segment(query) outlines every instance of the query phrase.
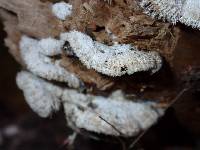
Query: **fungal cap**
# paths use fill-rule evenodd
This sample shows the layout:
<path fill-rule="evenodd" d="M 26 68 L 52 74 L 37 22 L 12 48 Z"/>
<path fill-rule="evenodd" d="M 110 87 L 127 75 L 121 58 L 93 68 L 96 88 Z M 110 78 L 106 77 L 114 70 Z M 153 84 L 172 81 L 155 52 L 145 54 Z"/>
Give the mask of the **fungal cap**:
<path fill-rule="evenodd" d="M 71 15 L 72 11 L 72 5 L 69 4 L 64 2 L 59 2 L 54 4 L 53 4 L 52 8 L 52 12 L 53 12 L 55 16 L 61 20 L 65 20 L 66 18 L 67 17 Z"/>
<path fill-rule="evenodd" d="M 57 97 L 61 95 L 61 89 L 50 84 L 49 84 L 43 80 L 26 71 L 22 71 L 17 74 L 16 81 L 18 86 L 24 93 L 25 99 L 27 103 L 31 108 L 34 112 L 36 112 L 39 116 L 43 117 L 47 117 L 52 114 L 53 111 L 58 111 L 60 107 L 60 101 Z"/>
<path fill-rule="evenodd" d="M 147 14 L 153 17 L 153 18 L 166 20 L 174 24 L 178 22 L 179 20 L 180 15 L 181 11 L 182 4 L 182 0 L 142 0 L 140 4 L 141 7 L 144 8 L 146 14 Z"/>
<path fill-rule="evenodd" d="M 189 26 L 193 26 L 191 27 L 200 29 L 200 0 L 189 0 L 185 1 L 185 2 L 182 9 L 182 14 L 180 19 L 180 23 L 181 22 Z"/>
<path fill-rule="evenodd" d="M 54 111 L 60 110 L 59 109 L 61 101 L 63 103 L 66 116 L 69 126 L 78 128 L 82 128 L 93 132 L 100 133 L 108 135 L 121 136 L 127 137 L 134 136 L 140 132 L 147 129 L 156 122 L 158 118 L 164 114 L 164 109 L 155 107 L 156 103 L 152 102 L 142 102 L 140 101 L 136 102 L 126 99 L 122 91 L 119 90 L 114 92 L 108 97 L 98 96 L 87 94 L 83 94 L 71 89 L 65 88 L 61 88 L 32 74 L 23 70 L 22 72 L 18 73 L 16 80 L 19 87 L 23 92 L 26 100 L 28 104 L 33 110 L 35 112 L 42 117 L 46 117 L 50 115 Z"/>
<path fill-rule="evenodd" d="M 150 71 L 154 73 L 159 70 L 162 65 L 162 60 L 158 53 L 156 52 L 146 52 L 137 50 L 136 48 L 128 44 L 116 44 L 112 46 L 108 46 L 104 44 L 94 41 L 88 36 L 80 32 L 76 31 L 69 31 L 71 32 L 63 33 L 61 34 L 60 38 L 64 43 L 64 41 L 68 41 L 73 50 L 76 55 L 85 66 L 89 69 L 94 69 L 98 72 L 102 73 L 109 76 L 121 76 L 125 74 L 129 74 L 130 75 L 136 72 L 143 71 Z"/>
<path fill-rule="evenodd" d="M 73 92 L 68 90 L 69 91 L 64 91 L 63 96 L 64 106 L 65 112 L 69 125 L 74 126 L 85 129 L 92 132 L 101 133 L 108 135 L 120 136 L 129 137 L 137 135 L 140 132 L 148 128 L 157 121 L 158 118 L 163 115 L 164 111 L 163 109 L 158 110 L 152 106 L 156 104 L 152 102 L 135 102 L 127 100 L 119 91 L 117 95 L 122 97 L 113 100 L 113 96 L 108 98 L 100 96 L 84 95 L 74 91 Z"/>
<path fill-rule="evenodd" d="M 54 56 L 60 54 L 61 54 L 61 48 L 62 44 L 63 43 L 58 40 L 50 38 L 40 40 L 40 41 L 31 38 L 27 36 L 22 36 L 22 38 L 20 42 L 20 52 L 23 60 L 28 70 L 37 75 L 48 80 L 56 80 L 54 81 L 64 82 L 68 83 L 68 86 L 72 87 L 77 88 L 80 86 L 81 82 L 75 75 L 75 74 L 69 72 L 65 69 L 63 68 L 59 65 L 60 61 L 61 60 L 58 60 L 52 61 L 51 57 L 48 56 Z"/>

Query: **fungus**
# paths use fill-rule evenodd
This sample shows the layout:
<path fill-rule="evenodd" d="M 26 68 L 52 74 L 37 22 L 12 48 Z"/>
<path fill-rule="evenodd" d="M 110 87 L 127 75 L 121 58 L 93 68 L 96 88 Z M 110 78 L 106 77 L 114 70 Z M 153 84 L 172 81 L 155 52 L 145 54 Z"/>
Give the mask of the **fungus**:
<path fill-rule="evenodd" d="M 21 72 L 17 74 L 16 81 L 18 86 L 23 92 L 27 103 L 31 108 L 32 110 L 42 117 L 46 117 L 50 115 L 53 111 L 55 111 L 59 110 L 60 106 L 60 101 L 58 97 L 60 97 L 62 93 L 62 92 L 61 88 L 55 86 L 41 79 L 26 71 L 21 71 Z"/>
<path fill-rule="evenodd" d="M 163 19 L 168 21 L 174 24 L 180 21 L 182 23 L 186 25 L 191 26 L 195 28 L 200 28 L 200 1 L 198 0 L 142 0 L 140 4 L 145 10 L 146 13 L 155 18 L 159 19 Z"/>
<path fill-rule="evenodd" d="M 143 1 L 139 4 L 145 9 L 145 13 L 146 13 L 151 16 L 158 19 L 163 19 L 168 21 L 174 24 L 178 21 L 181 13 L 182 4 L 182 0 L 141 0 Z"/>
<path fill-rule="evenodd" d="M 148 78 L 144 75 L 134 79 L 125 77 L 113 78 L 127 74 L 132 76 L 135 72 L 146 71 L 154 73 L 160 69 L 162 65 L 162 57 L 156 52 L 160 52 L 162 56 L 166 58 L 166 63 L 172 63 L 171 59 L 179 37 L 179 30 L 175 27 L 171 26 L 167 23 L 160 22 L 153 19 L 142 13 L 139 9 L 137 1 L 107 0 L 102 0 L 86 1 L 84 0 L 66 1 L 71 3 L 60 2 L 53 4 L 56 1 L 44 0 L 0 0 L 0 15 L 3 19 L 5 30 L 8 35 L 6 40 L 11 52 L 27 71 L 22 71 L 17 75 L 16 79 L 18 87 L 23 91 L 26 101 L 31 108 L 41 117 L 48 117 L 54 112 L 59 110 L 63 104 L 68 126 L 73 128 L 84 129 L 89 131 L 107 135 L 129 137 L 134 136 L 140 132 L 146 130 L 152 125 L 164 114 L 165 110 L 170 104 L 172 96 L 176 91 L 170 86 L 165 87 L 165 82 L 159 83 L 153 78 Z M 184 20 L 181 9 L 185 10 L 198 7 L 194 5 L 189 6 L 191 2 L 183 3 L 183 0 L 177 2 L 170 0 L 169 2 L 162 0 L 140 0 L 142 5 L 149 11 L 153 11 L 152 16 L 168 20 L 173 23 L 179 22 L 185 22 L 188 15 L 195 14 L 192 20 L 198 20 L 198 15 L 196 15 L 196 9 L 189 11 L 188 10 Z M 160 8 L 163 5 L 166 7 L 161 10 L 154 10 L 157 5 Z M 165 78 L 165 71 L 158 77 L 160 79 Z M 138 94 L 140 98 L 136 99 L 134 92 Z M 132 43 L 130 44 L 119 44 L 121 43 Z M 24 33 L 30 36 L 23 36 Z M 170 9 L 170 14 L 166 11 Z M 151 100 L 147 100 L 150 95 Z M 147 97 L 142 100 L 141 97 Z"/>
<path fill-rule="evenodd" d="M 137 50 L 137 49 L 129 44 L 115 44 L 111 46 L 108 46 L 104 44 L 94 41 L 88 36 L 80 32 L 76 31 L 69 31 L 71 32 L 62 33 L 60 37 L 60 38 L 63 42 L 68 41 L 75 54 L 80 60 L 88 69 L 95 69 L 96 71 L 109 76 L 120 76 L 125 74 L 129 74 L 130 75 L 136 72 L 145 71 L 150 71 L 154 73 L 160 69 L 162 65 L 162 60 L 158 53 L 156 52 L 146 52 Z"/>
<path fill-rule="evenodd" d="M 75 91 L 69 90 L 65 90 L 63 94 L 64 108 L 68 123 L 69 126 L 74 127 L 85 129 L 93 132 L 100 133 L 108 135 L 120 136 L 129 137 L 137 135 L 140 132 L 147 129 L 156 122 L 159 117 L 163 115 L 164 111 L 163 109 L 158 109 L 153 106 L 157 103 L 149 102 L 136 102 L 126 99 L 123 94 L 117 95 L 120 97 L 116 98 L 99 96 L 95 96 L 87 94 L 82 94 Z"/>
<path fill-rule="evenodd" d="M 65 20 L 66 18 L 67 17 L 71 15 L 72 11 L 72 5 L 69 4 L 64 2 L 60 2 L 53 4 L 52 9 L 53 14 L 58 18 L 61 20 Z"/>
<path fill-rule="evenodd" d="M 150 71 L 154 73 L 160 69 L 162 65 L 162 60 L 157 52 L 146 52 L 137 50 L 136 48 L 128 44 L 115 44 L 112 46 L 108 46 L 104 44 L 94 41 L 88 36 L 80 32 L 76 31 L 71 31 L 69 32 L 61 33 L 60 40 L 49 38 L 43 39 L 39 41 L 32 39 L 26 36 L 23 36 L 20 45 L 21 54 L 24 61 L 27 66 L 28 70 L 40 76 L 49 80 L 55 80 L 63 82 L 68 82 L 69 86 L 76 87 L 80 85 L 78 78 L 74 74 L 70 73 L 66 70 L 59 66 L 60 60 L 53 61 L 49 56 L 53 56 L 61 54 L 62 47 L 66 52 L 65 53 L 78 57 L 83 64 L 89 69 L 94 69 L 98 72 L 102 73 L 109 76 L 121 76 L 125 74 L 129 74 L 130 75 L 136 72 L 145 71 Z"/>
<path fill-rule="evenodd" d="M 61 60 L 54 60 L 50 57 L 48 56 L 54 56 L 60 54 L 61 54 L 61 44 L 58 40 L 50 38 L 40 40 L 40 41 L 31 38 L 26 36 L 23 36 L 20 42 L 20 53 L 23 60 L 28 70 L 29 70 L 33 73 L 43 78 L 50 80 L 54 80 L 62 82 L 67 82 L 70 87 L 78 88 L 80 86 L 81 82 L 74 74 L 69 72 L 65 69 L 63 68 L 59 65 L 60 61 Z"/>
<path fill-rule="evenodd" d="M 200 29 L 200 0 L 186 0 L 184 4 L 182 10 L 182 14 L 180 15 L 182 15 L 180 19 L 180 23 L 181 22 L 189 26 L 193 26 L 192 27 Z"/>
<path fill-rule="evenodd" d="M 164 109 L 156 107 L 156 103 L 150 101 L 144 102 L 135 101 L 126 99 L 122 91 L 121 90 L 114 92 L 108 97 L 99 96 L 88 94 L 84 94 L 80 93 L 75 90 L 66 88 L 61 88 L 30 73 L 25 71 L 23 71 L 17 74 L 17 84 L 24 93 L 25 98 L 30 107 L 39 115 L 42 117 L 46 117 L 50 115 L 53 111 L 57 111 L 59 109 L 60 103 L 63 103 L 68 125 L 72 127 L 82 128 L 93 132 L 100 133 L 108 135 L 121 136 L 127 137 L 134 136 L 140 132 L 148 128 L 157 121 L 158 118 L 163 115 Z"/>

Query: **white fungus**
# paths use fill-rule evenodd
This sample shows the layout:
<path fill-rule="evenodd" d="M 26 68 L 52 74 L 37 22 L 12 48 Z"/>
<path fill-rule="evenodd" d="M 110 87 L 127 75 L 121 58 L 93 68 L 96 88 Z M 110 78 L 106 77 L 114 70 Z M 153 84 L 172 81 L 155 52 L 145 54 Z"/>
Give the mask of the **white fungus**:
<path fill-rule="evenodd" d="M 108 46 L 104 44 L 94 41 L 88 36 L 87 35 L 77 31 L 69 31 L 71 32 L 63 33 L 61 34 L 60 38 L 64 43 L 64 41 L 68 41 L 73 51 L 83 64 L 89 69 L 94 69 L 98 72 L 111 76 L 120 76 L 126 74 L 132 74 L 136 72 L 143 71 L 150 71 L 153 73 L 157 71 L 161 68 L 162 64 L 162 60 L 158 53 L 156 52 L 146 52 L 137 50 L 136 48 L 128 44 L 115 44 L 112 46 Z"/>
<path fill-rule="evenodd" d="M 49 38 L 40 40 L 36 40 L 26 36 L 23 36 L 20 42 L 20 50 L 21 56 L 28 70 L 34 74 L 23 71 L 17 75 L 17 84 L 21 90 L 23 90 L 26 101 L 32 109 L 42 117 L 47 117 L 54 111 L 59 110 L 60 104 L 63 103 L 67 120 L 70 127 L 82 128 L 91 131 L 108 135 L 123 136 L 127 137 L 136 135 L 141 131 L 146 129 L 156 122 L 158 118 L 165 112 L 162 109 L 154 108 L 155 103 L 151 102 L 134 102 L 126 99 L 122 91 L 113 92 L 109 97 L 98 96 L 87 94 L 83 94 L 71 89 L 59 87 L 43 79 L 52 80 L 63 82 L 67 82 L 70 87 L 76 88 L 80 87 L 81 82 L 77 77 L 60 66 L 60 60 L 53 57 L 59 55 L 60 55 L 63 47 L 67 41 L 68 42 L 67 49 L 71 50 L 88 68 L 92 68 L 102 73 L 112 76 L 119 76 L 125 74 L 131 74 L 140 71 L 148 71 L 155 72 L 160 69 L 162 62 L 161 57 L 155 52 L 146 52 L 140 51 L 128 44 L 116 44 L 112 46 L 108 46 L 92 40 L 90 37 L 77 31 L 66 32 L 60 35 L 60 40 Z"/>
<path fill-rule="evenodd" d="M 155 18 L 159 19 L 163 19 L 168 21 L 174 24 L 178 22 L 180 22 L 189 26 L 200 29 L 200 0 L 142 0 L 140 4 L 145 10 L 146 13 Z"/>
<path fill-rule="evenodd" d="M 40 52 L 47 56 L 55 56 L 61 54 L 61 49 L 62 45 L 61 45 L 60 41 L 52 38 L 47 38 L 43 39 L 40 39 L 42 40 L 38 41 L 39 46 L 41 49 L 41 51 Z"/>
<path fill-rule="evenodd" d="M 53 85 L 37 77 L 30 73 L 25 71 L 20 71 L 22 72 L 18 73 L 16 79 L 18 87 L 23 91 L 25 98 L 25 99 L 28 104 L 32 109 L 35 112 L 40 116 L 42 117 L 46 117 L 50 115 L 53 111 L 55 111 L 59 110 L 60 104 L 59 96 L 60 97 L 62 93 L 62 91 L 60 88 Z"/>
<path fill-rule="evenodd" d="M 17 74 L 17 84 L 24 93 L 25 98 L 27 102 L 33 110 L 41 116 L 46 117 L 50 115 L 54 110 L 58 110 L 61 102 L 63 103 L 68 125 L 74 128 L 81 128 L 90 131 L 104 134 L 108 135 L 121 136 L 127 137 L 134 136 L 140 132 L 148 128 L 155 123 L 159 117 L 163 115 L 164 111 L 163 109 L 157 107 L 153 107 L 157 104 L 153 102 L 136 102 L 126 99 L 122 91 L 117 91 L 112 93 L 110 97 L 96 96 L 88 94 L 83 94 L 71 89 L 65 88 L 61 88 L 30 73 L 23 71 Z"/>
<path fill-rule="evenodd" d="M 128 44 L 115 44 L 112 46 L 108 46 L 104 44 L 94 41 L 87 35 L 77 31 L 69 31 L 71 32 L 62 33 L 60 36 L 60 40 L 49 38 L 38 40 L 33 39 L 26 36 L 23 36 L 20 42 L 20 50 L 22 58 L 27 66 L 27 69 L 39 76 L 45 78 L 49 80 L 54 80 L 62 82 L 67 82 L 70 87 L 79 87 L 81 83 L 77 77 L 63 68 L 59 66 L 60 60 L 54 60 L 50 57 L 61 54 L 61 50 L 65 42 L 69 42 L 70 51 L 78 57 L 83 64 L 87 66 L 88 69 L 94 69 L 98 72 L 111 76 L 120 76 L 126 74 L 130 75 L 136 72 L 145 71 L 150 71 L 153 73 L 157 71 L 161 68 L 162 64 L 162 60 L 157 52 L 146 52 L 137 50 L 136 48 Z"/>
<path fill-rule="evenodd" d="M 86 130 L 98 133 L 102 133 L 107 135 L 122 136 L 128 137 L 130 136 L 134 136 L 140 132 L 148 128 L 157 121 L 158 118 L 163 114 L 163 110 L 158 111 L 152 106 L 156 103 L 138 102 L 129 101 L 122 95 L 119 99 L 114 99 L 110 97 L 106 98 L 106 97 L 81 94 L 75 91 L 69 90 L 65 90 L 63 94 L 63 98 L 65 111 L 68 123 L 70 126 L 74 126 L 80 128 L 86 129 Z"/>
<path fill-rule="evenodd" d="M 183 6 L 182 10 L 182 14 L 180 19 L 180 23 L 181 22 L 185 24 L 193 27 L 196 28 L 200 29 L 200 0 L 186 0 Z"/>
<path fill-rule="evenodd" d="M 63 68 L 59 65 L 60 61 L 61 60 L 54 60 L 50 57 L 48 56 L 54 56 L 60 54 L 61 54 L 61 49 L 62 43 L 58 40 L 50 38 L 40 40 L 40 41 L 30 38 L 26 36 L 23 36 L 20 42 L 20 50 L 21 56 L 28 70 L 29 70 L 33 73 L 43 78 L 50 80 L 54 80 L 62 82 L 67 82 L 70 87 L 78 88 L 79 87 L 81 83 L 79 79 L 72 73 L 68 72 L 67 70 Z"/>
<path fill-rule="evenodd" d="M 182 4 L 182 0 L 142 0 L 140 4 L 144 9 L 145 7 L 145 13 L 149 14 L 150 15 L 155 18 L 159 19 L 163 19 L 168 21 L 174 24 L 179 20 L 181 12 Z"/>
<path fill-rule="evenodd" d="M 60 2 L 53 4 L 52 8 L 52 12 L 53 12 L 55 16 L 61 20 L 65 20 L 67 17 L 71 15 L 72 11 L 72 5 L 69 4 L 64 2 Z"/>

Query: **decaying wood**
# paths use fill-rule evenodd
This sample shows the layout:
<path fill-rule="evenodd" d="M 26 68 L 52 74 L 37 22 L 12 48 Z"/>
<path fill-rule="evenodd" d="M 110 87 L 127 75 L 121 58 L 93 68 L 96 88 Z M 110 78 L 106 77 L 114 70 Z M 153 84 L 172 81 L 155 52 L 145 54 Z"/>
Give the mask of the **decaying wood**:
<path fill-rule="evenodd" d="M 18 44 L 20 40 L 21 36 L 21 32 L 17 29 L 17 26 L 18 22 L 17 17 L 10 13 L 4 10 L 0 9 L 0 13 L 1 17 L 4 21 L 3 23 L 4 25 L 4 30 L 5 30 L 7 34 L 7 38 L 5 38 L 5 44 L 9 49 L 9 51 L 12 55 L 19 63 L 23 64 L 19 53 L 19 48 Z"/>
<path fill-rule="evenodd" d="M 73 5 L 73 11 L 71 16 L 62 21 L 55 17 L 51 10 L 52 3 L 59 1 L 45 0 L 0 0 L 0 16 L 2 19 L 7 36 L 5 43 L 9 48 L 10 52 L 21 65 L 25 68 L 24 62 L 22 61 L 19 48 L 19 43 L 22 35 L 27 35 L 39 40 L 43 38 L 50 37 L 59 39 L 60 33 L 75 30 L 79 31 L 88 35 L 95 41 L 108 45 L 112 45 L 117 43 L 122 44 L 130 44 L 143 51 L 158 51 L 164 59 L 163 67 L 160 71 L 152 76 L 147 72 L 140 72 L 130 76 L 126 75 L 119 77 L 109 77 L 86 67 L 79 60 L 76 56 L 69 56 L 63 53 L 62 56 L 51 57 L 52 61 L 56 61 L 56 59 L 60 59 L 60 66 L 64 68 L 71 73 L 75 74 L 84 84 L 79 90 L 84 89 L 86 93 L 96 96 L 102 96 L 106 98 L 114 91 L 119 90 L 124 91 L 124 99 L 132 100 L 137 98 L 139 102 L 147 100 L 151 100 L 156 103 L 158 108 L 168 108 L 173 102 L 174 98 L 182 91 L 181 87 L 177 87 L 177 83 L 173 82 L 174 74 L 180 75 L 174 66 L 174 54 L 180 35 L 179 28 L 171 25 L 167 23 L 155 20 L 144 14 L 138 4 L 138 0 L 133 1 L 129 0 L 125 1 L 121 0 L 113 0 L 112 3 L 108 3 L 102 0 L 72 0 L 66 1 Z M 67 86 L 62 84 L 62 87 Z"/>
<path fill-rule="evenodd" d="M 61 63 L 61 66 L 68 69 L 70 72 L 74 73 L 84 82 L 88 84 L 92 87 L 93 86 L 98 89 L 103 90 L 108 89 L 108 88 L 113 86 L 114 84 L 114 80 L 113 82 L 112 78 L 100 74 L 91 69 L 90 70 L 88 69 L 79 62 L 78 61 L 74 59 L 74 60 L 67 57 L 64 57 Z"/>
<path fill-rule="evenodd" d="M 41 2 L 38 0 L 16 0 L 18 1 L 10 0 L 6 1 L 0 0 L 0 6 L 2 10 L 0 13 L 3 19 L 4 19 L 5 29 L 8 34 L 6 41 L 6 44 L 10 47 L 11 53 L 15 56 L 18 61 L 20 61 L 20 56 L 18 53 L 18 45 L 20 37 L 23 33 L 39 39 L 43 37 L 56 37 L 61 31 L 76 30 L 83 32 L 89 35 L 94 39 L 100 42 L 110 45 L 115 42 L 122 43 L 130 43 L 142 50 L 151 50 L 160 52 L 163 57 L 167 59 L 168 63 L 172 64 L 173 53 L 179 36 L 179 32 L 178 28 L 171 26 L 167 23 L 163 23 L 155 20 L 143 14 L 136 1 L 129 1 L 125 2 L 120 0 L 115 1 L 111 6 L 103 1 L 95 0 L 89 0 L 85 1 L 79 0 L 73 1 L 69 1 L 73 6 L 73 11 L 72 16 L 67 19 L 66 21 L 62 22 L 54 17 L 50 9 L 51 3 L 47 2 Z M 131 88 L 130 83 L 123 82 L 123 80 L 117 78 L 111 80 L 92 70 L 89 71 L 84 69 L 80 65 L 76 65 L 72 63 L 73 59 L 63 57 L 62 64 L 63 66 L 81 76 L 84 81 L 90 85 L 97 87 L 97 89 L 102 90 L 110 89 L 116 83 L 125 89 Z M 91 77 L 99 79 L 97 80 L 91 79 Z M 142 85 L 138 85 L 140 88 Z"/>
<path fill-rule="evenodd" d="M 111 45 L 113 42 L 134 44 L 138 49 L 145 50 L 159 51 L 168 61 L 171 61 L 173 57 L 173 51 L 175 48 L 177 41 L 179 37 L 179 32 L 178 28 L 171 26 L 170 24 L 157 21 L 144 14 L 142 9 L 138 5 L 138 1 L 129 0 L 125 2 L 121 0 L 114 0 L 112 7 L 106 3 L 102 3 L 102 1 L 94 0 L 80 1 L 82 0 L 71 1 L 74 8 L 74 11 L 72 15 L 69 19 L 65 21 L 65 25 L 68 29 L 72 29 L 79 30 L 88 34 L 98 41 Z M 116 38 L 113 41 L 113 36 Z"/>
<path fill-rule="evenodd" d="M 38 0 L 10 0 L 6 1 L 2 0 L 1 2 L 0 0 L 0 7 L 17 15 L 18 23 L 17 28 L 23 33 L 25 33 L 31 36 L 38 38 L 50 36 L 57 36 L 62 30 L 62 26 L 60 26 L 60 22 L 52 15 L 51 10 L 51 4 L 49 3 L 43 3 Z"/>
<path fill-rule="evenodd" d="M 54 111 L 59 110 L 60 103 L 64 105 L 69 126 L 82 128 L 87 130 L 92 123 L 95 123 L 89 130 L 93 132 L 95 128 L 99 125 L 99 130 L 95 130 L 101 133 L 102 123 L 109 127 L 109 131 L 116 130 L 117 134 L 112 132 L 108 135 L 122 136 L 126 137 L 130 132 L 123 135 L 117 127 L 120 122 L 120 118 L 118 114 L 129 114 L 126 108 L 121 106 L 125 101 L 129 103 L 152 104 L 151 109 L 142 115 L 141 114 L 147 110 L 143 109 L 134 112 L 138 106 L 129 110 L 133 120 L 137 113 L 140 118 L 145 117 L 140 121 L 131 123 L 131 125 L 139 124 L 143 126 L 145 121 L 152 117 L 148 117 L 152 108 L 158 114 L 148 126 L 138 128 L 139 130 L 130 136 L 140 133 L 145 130 L 143 133 L 160 117 L 159 108 L 162 113 L 184 95 L 194 85 L 180 84 L 182 78 L 181 74 L 184 70 L 189 68 L 189 73 L 185 73 L 186 78 L 191 77 L 195 82 L 199 81 L 199 70 L 194 73 L 196 75 L 190 75 L 191 71 L 189 64 L 193 64 L 185 56 L 191 55 L 185 47 L 184 43 L 194 35 L 190 34 L 186 39 L 180 41 L 178 45 L 178 41 L 181 36 L 179 27 L 174 26 L 164 22 L 153 19 L 143 13 L 143 11 L 138 4 L 139 0 L 108 0 L 65 0 L 73 6 L 72 14 L 63 21 L 55 17 L 51 10 L 52 4 L 60 0 L 0 0 L 0 16 L 3 22 L 7 36 L 4 42 L 13 56 L 28 72 L 24 71 L 38 81 L 36 85 L 32 79 L 27 85 L 27 78 L 22 78 L 18 84 L 21 83 L 21 87 L 29 103 L 37 105 L 31 105 L 35 111 L 41 113 L 47 108 L 47 114 L 40 115 L 44 117 L 49 115 Z M 36 55 L 41 57 L 43 64 L 53 64 L 68 72 L 67 77 L 73 74 L 80 82 L 80 86 L 76 87 L 60 83 L 57 78 L 51 79 L 37 74 L 26 66 L 25 60 L 21 53 L 22 49 L 19 45 L 23 36 L 35 40 L 37 46 L 31 49 L 33 53 L 29 54 L 30 58 L 37 68 L 38 65 L 32 60 L 38 57 L 32 57 L 41 39 L 46 40 L 49 36 L 53 42 L 58 41 L 62 39 L 60 33 L 77 30 L 91 37 L 93 41 L 101 43 L 109 46 L 117 44 L 129 44 L 142 51 L 157 51 L 163 59 L 162 68 L 153 75 L 149 72 L 138 72 L 131 75 L 125 75 L 118 77 L 111 77 L 100 73 L 95 70 L 87 68 L 76 53 L 72 50 L 71 54 L 68 55 L 63 46 L 57 54 L 43 54 L 42 48 Z M 47 76 L 52 72 L 51 67 L 47 72 L 44 66 L 39 72 L 45 72 Z M 81 116 L 88 110 L 88 114 L 85 121 Z M 176 56 L 177 50 L 177 45 L 183 49 Z M 126 126 L 130 119 L 123 119 Z M 52 100 L 51 105 L 47 107 L 48 100 Z M 188 107 L 179 105 L 176 109 L 182 110 L 179 107 Z M 95 105 L 95 102 L 100 102 L 100 105 Z M 97 113 L 97 107 L 102 108 Z M 103 134 L 108 132 L 103 128 Z M 82 119 L 81 126 L 78 122 Z M 130 131 L 135 131 L 133 126 Z M 73 47 L 69 43 L 69 49 Z M 26 46 L 24 51 L 29 50 Z M 182 67 L 183 60 L 186 62 Z M 115 105 L 111 104 L 114 99 Z M 78 45 L 75 40 L 74 45 Z M 73 110 L 78 110 L 75 114 Z M 85 125 L 86 121 L 90 125 Z M 95 62 L 98 65 L 99 60 Z M 106 119 L 105 116 L 110 113 Z M 193 55 L 189 59 L 193 59 Z M 97 99 L 92 103 L 93 99 Z M 121 115 L 121 119 L 125 116 Z M 84 101 L 80 106 L 81 101 Z M 51 81 L 56 80 L 57 82 Z"/>

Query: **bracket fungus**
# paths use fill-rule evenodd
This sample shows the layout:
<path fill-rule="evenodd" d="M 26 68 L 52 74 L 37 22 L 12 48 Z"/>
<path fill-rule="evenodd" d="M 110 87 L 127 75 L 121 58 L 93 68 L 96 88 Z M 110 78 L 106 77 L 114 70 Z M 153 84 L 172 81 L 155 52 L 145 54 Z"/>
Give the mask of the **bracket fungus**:
<path fill-rule="evenodd" d="M 63 94 L 63 97 L 65 112 L 69 126 L 74 127 L 85 129 L 90 131 L 107 135 L 118 136 L 130 137 L 135 136 L 142 131 L 146 130 L 154 124 L 158 119 L 160 117 L 164 114 L 164 109 L 160 108 L 156 108 L 156 103 L 148 101 L 144 102 L 136 102 L 126 99 L 123 94 L 117 95 L 120 97 L 116 98 L 90 95 L 88 94 L 84 95 L 75 91 L 70 91 L 66 90 Z"/>
<path fill-rule="evenodd" d="M 174 24 L 178 22 L 180 22 L 186 25 L 191 26 L 194 28 L 196 28 L 200 29 L 200 0 L 142 0 L 140 4 L 143 9 L 144 7 L 145 12 L 151 16 L 158 19 L 163 19 L 168 21 Z"/>
<path fill-rule="evenodd" d="M 161 68 L 162 64 L 162 60 L 158 53 L 156 52 L 145 52 L 137 50 L 136 48 L 128 44 L 117 44 L 110 46 L 94 41 L 88 36 L 82 33 L 75 31 L 69 31 L 71 32 L 61 34 L 61 40 L 66 41 L 68 41 L 73 51 L 83 64 L 87 66 L 88 69 L 92 68 L 93 69 L 94 69 L 98 72 L 111 76 L 120 76 L 125 74 L 129 74 L 130 75 L 136 72 L 145 71 L 150 71 L 153 73 L 157 71 Z"/>
<path fill-rule="evenodd" d="M 59 41 L 51 38 L 43 39 L 40 41 L 31 38 L 26 36 L 23 36 L 20 42 L 20 53 L 25 64 L 28 70 L 39 76 L 49 80 L 54 80 L 62 82 L 67 82 L 70 87 L 74 87 L 77 88 L 81 85 L 81 81 L 72 73 L 68 72 L 67 70 L 63 68 L 59 65 L 60 61 L 61 60 L 52 60 L 50 56 L 54 56 L 60 54 L 61 54 L 61 46 Z"/>
<path fill-rule="evenodd" d="M 157 52 L 146 52 L 137 50 L 136 48 L 128 44 L 116 44 L 112 46 L 108 46 L 104 44 L 94 41 L 87 35 L 77 31 L 69 31 L 71 32 L 61 33 L 60 40 L 49 38 L 40 40 L 39 42 L 26 36 L 22 37 L 20 44 L 21 55 L 22 55 L 27 68 L 36 74 L 47 79 L 52 80 L 50 79 L 66 82 L 68 82 L 69 86 L 78 87 L 80 83 L 79 82 L 75 75 L 68 72 L 59 66 L 59 60 L 52 61 L 48 56 L 53 56 L 61 54 L 62 48 L 67 41 L 69 45 L 65 50 L 67 54 L 74 53 L 80 60 L 88 69 L 94 69 L 98 72 L 111 76 L 121 76 L 125 74 L 129 74 L 130 75 L 136 72 L 145 71 L 150 71 L 154 73 L 160 69 L 162 65 L 162 59 Z"/>
<path fill-rule="evenodd" d="M 140 132 L 148 128 L 157 121 L 159 117 L 163 115 L 164 109 L 156 107 L 156 103 L 150 101 L 142 102 L 132 101 L 125 98 L 124 94 L 120 91 L 116 91 L 112 93 L 109 97 L 97 96 L 89 94 L 84 94 L 80 93 L 75 90 L 65 88 L 61 88 L 48 82 L 43 80 L 28 72 L 23 71 L 17 74 L 17 83 L 20 88 L 24 93 L 27 102 L 32 109 L 42 117 L 46 117 L 50 115 L 53 111 L 57 111 L 59 109 L 60 103 L 63 103 L 66 116 L 69 126 L 74 127 L 85 129 L 94 132 L 108 135 L 129 137 L 134 136 Z"/>
<path fill-rule="evenodd" d="M 156 107 L 160 104 L 164 103 L 169 104 L 169 98 L 165 95 L 159 94 L 163 91 L 163 82 L 158 84 L 158 80 L 166 77 L 165 70 L 159 72 L 153 77 L 153 73 L 157 72 L 166 63 L 171 64 L 175 47 L 179 38 L 179 29 L 167 23 L 158 21 L 144 14 L 140 6 L 136 1 L 108 0 L 92 0 L 88 1 L 76 0 L 69 0 L 68 3 L 62 2 L 54 3 L 49 0 L 42 1 L 40 0 L 0 0 L 0 14 L 6 27 L 5 30 L 8 34 L 6 40 L 11 52 L 23 67 L 23 71 L 18 74 L 16 79 L 18 87 L 23 91 L 26 100 L 30 107 L 41 117 L 49 117 L 54 111 L 58 111 L 62 105 L 63 106 L 68 125 L 73 128 L 82 128 L 86 130 L 107 135 L 129 137 L 134 136 L 147 129 L 157 121 L 164 113 L 166 107 Z M 180 11 L 177 7 L 186 10 L 189 4 L 184 3 L 183 7 L 174 3 L 169 3 L 173 5 L 172 16 L 166 15 L 166 11 L 171 7 L 167 1 L 161 0 L 154 1 L 150 0 L 147 6 L 147 1 L 143 0 L 141 4 L 147 10 L 152 10 L 154 6 L 166 4 L 166 10 L 162 9 L 160 13 L 155 10 L 153 11 L 155 18 L 158 13 L 160 18 L 164 18 L 173 23 L 179 21 L 187 23 L 187 17 L 190 13 L 194 14 L 193 20 L 198 21 L 198 15 L 191 11 L 184 15 L 186 18 L 180 17 L 184 12 Z M 136 97 L 127 97 L 128 94 L 133 95 L 138 94 Z M 152 89 L 146 92 L 145 87 Z M 194 21 L 193 26 L 198 26 Z"/>
<path fill-rule="evenodd" d="M 64 20 L 69 16 L 71 15 L 72 11 L 72 5 L 69 4 L 64 2 L 57 2 L 59 3 L 55 3 L 52 7 L 52 11 L 56 17 L 62 20 Z"/>
<path fill-rule="evenodd" d="M 200 0 L 186 0 L 184 4 L 182 9 L 182 13 L 180 18 L 180 22 L 184 23 L 185 24 L 193 27 L 196 28 L 200 29 Z"/>
<path fill-rule="evenodd" d="M 23 91 L 25 98 L 25 99 L 29 105 L 33 110 L 35 112 L 40 116 L 42 117 L 46 117 L 50 115 L 53 111 L 58 111 L 60 107 L 60 102 L 59 97 L 60 97 L 62 93 L 60 88 L 53 85 L 30 73 L 26 71 L 22 71 L 18 73 L 16 79 L 18 87 Z"/>

